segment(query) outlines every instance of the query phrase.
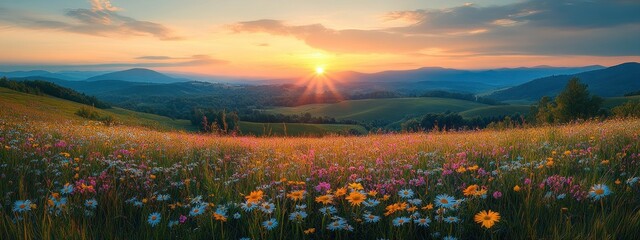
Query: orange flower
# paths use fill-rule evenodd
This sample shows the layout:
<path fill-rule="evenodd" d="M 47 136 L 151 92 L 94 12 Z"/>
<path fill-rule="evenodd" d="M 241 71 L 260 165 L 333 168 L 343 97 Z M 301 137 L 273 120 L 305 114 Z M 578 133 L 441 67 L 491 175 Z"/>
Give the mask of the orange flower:
<path fill-rule="evenodd" d="M 304 230 L 304 234 L 311 234 L 315 232 L 315 228 L 310 228 L 306 230 Z"/>
<path fill-rule="evenodd" d="M 359 183 L 350 183 L 348 187 L 353 190 L 362 190 L 364 189 L 362 185 Z"/>
<path fill-rule="evenodd" d="M 490 210 L 486 211 L 481 211 L 477 214 L 474 217 L 474 221 L 480 224 L 484 227 L 488 229 L 492 227 L 496 222 L 499 222 L 500 218 L 500 216 L 498 212 L 494 212 Z"/>
<path fill-rule="evenodd" d="M 305 190 L 296 190 L 298 191 L 293 191 L 288 194 L 287 193 L 287 197 L 294 201 L 301 200 L 303 199 L 306 192 Z"/>
<path fill-rule="evenodd" d="M 344 188 L 338 188 L 335 192 L 335 196 L 338 197 L 339 197 L 346 194 L 347 193 L 347 189 L 343 187 Z"/>
<path fill-rule="evenodd" d="M 365 199 L 366 201 L 366 195 L 363 194 L 357 191 L 352 191 L 346 198 L 352 206 L 358 205 L 359 206 Z"/>
<path fill-rule="evenodd" d="M 213 213 L 214 219 L 219 221 L 226 222 L 227 220 L 228 219 L 224 216 L 217 213 Z"/>
<path fill-rule="evenodd" d="M 513 189 L 515 192 L 518 192 L 522 189 L 517 185 L 515 185 Z"/>
<path fill-rule="evenodd" d="M 245 196 L 246 201 L 250 203 L 256 203 L 260 202 L 263 198 L 263 194 L 262 190 L 257 190 L 259 191 L 253 191 L 247 196 Z"/>
<path fill-rule="evenodd" d="M 324 205 L 331 204 L 333 201 L 333 195 L 327 194 L 328 195 L 323 195 L 315 198 L 315 201 L 319 203 L 326 204 Z"/>
<path fill-rule="evenodd" d="M 368 192 L 368 195 L 373 197 L 374 196 L 378 195 L 377 194 L 377 191 L 373 190 L 372 190 Z"/>

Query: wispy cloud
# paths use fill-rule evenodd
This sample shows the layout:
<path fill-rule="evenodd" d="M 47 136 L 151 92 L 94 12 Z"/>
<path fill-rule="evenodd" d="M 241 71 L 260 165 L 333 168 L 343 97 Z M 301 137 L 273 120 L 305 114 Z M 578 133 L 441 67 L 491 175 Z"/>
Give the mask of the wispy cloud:
<path fill-rule="evenodd" d="M 36 69 L 53 71 L 72 70 L 109 70 L 131 68 L 151 68 L 174 67 L 186 67 L 208 65 L 221 65 L 228 64 L 229 61 L 213 58 L 207 55 L 194 55 L 189 57 L 152 56 L 144 56 L 136 57 L 137 60 L 148 60 L 144 62 L 120 62 L 96 64 L 73 64 L 61 65 L 39 64 L 19 64 L 8 62 L 0 62 L 0 70 L 14 71 L 17 70 L 32 70 Z"/>
<path fill-rule="evenodd" d="M 4 23 L 16 27 L 35 29 L 46 29 L 98 36 L 152 36 L 162 40 L 177 40 L 182 39 L 173 30 L 161 24 L 147 21 L 137 20 L 133 18 L 125 16 L 119 13 L 121 9 L 113 6 L 109 0 L 91 0 L 92 9 L 71 9 L 66 11 L 64 15 L 67 19 L 59 20 L 47 19 L 25 13 L 19 11 L 0 8 L 0 23 Z"/>
<path fill-rule="evenodd" d="M 546 0 L 527 0 L 512 4 L 484 7 L 470 4 L 444 9 L 422 9 L 407 11 L 394 11 L 384 15 L 382 19 L 390 21 L 397 20 L 407 21 L 408 25 L 400 27 L 362 30 L 358 29 L 331 29 L 320 24 L 302 25 L 293 25 L 287 22 L 269 19 L 253 21 L 239 22 L 230 27 L 234 32 L 267 33 L 274 35 L 294 37 L 312 47 L 329 51 L 345 53 L 413 53 L 435 48 L 448 52 L 490 55 L 516 54 L 531 55 L 589 55 L 612 56 L 640 56 L 640 46 L 637 42 L 640 36 L 640 2 L 632 0 L 576 0 L 568 1 Z"/>

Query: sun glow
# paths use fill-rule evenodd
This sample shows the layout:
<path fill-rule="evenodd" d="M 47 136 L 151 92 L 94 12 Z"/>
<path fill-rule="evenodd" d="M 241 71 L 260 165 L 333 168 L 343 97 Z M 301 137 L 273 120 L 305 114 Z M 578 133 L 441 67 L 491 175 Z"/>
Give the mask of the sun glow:
<path fill-rule="evenodd" d="M 317 75 L 321 75 L 325 73 L 325 71 L 324 67 L 320 66 L 318 66 L 315 68 L 315 72 Z"/>

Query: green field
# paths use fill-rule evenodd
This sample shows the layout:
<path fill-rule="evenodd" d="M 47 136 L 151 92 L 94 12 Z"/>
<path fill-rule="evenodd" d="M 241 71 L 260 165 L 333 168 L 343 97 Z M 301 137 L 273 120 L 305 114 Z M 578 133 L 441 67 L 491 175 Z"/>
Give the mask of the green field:
<path fill-rule="evenodd" d="M 504 116 L 511 115 L 515 113 L 519 113 L 524 114 L 528 113 L 530 109 L 530 105 L 499 105 L 497 106 L 492 106 L 480 107 L 461 112 L 460 111 L 460 115 L 465 118 L 484 117 Z"/>
<path fill-rule="evenodd" d="M 429 113 L 437 113 L 449 111 L 454 112 L 459 112 L 481 107 L 490 106 L 469 101 L 455 99 L 435 98 L 391 98 L 389 99 L 375 99 L 353 100 L 344 101 L 333 104 L 312 104 L 295 107 L 284 107 L 265 110 L 270 113 L 280 113 L 285 115 L 310 113 L 313 116 L 324 116 L 333 117 L 339 120 L 375 121 L 378 120 L 389 122 L 396 122 L 408 116 L 417 116 Z"/>
<path fill-rule="evenodd" d="M 40 96 L 23 93 L 4 88 L 0 88 L 0 105 L 4 111 L 14 110 L 12 112 L 28 112 L 31 117 L 46 119 L 53 118 L 80 120 L 85 120 L 75 114 L 80 109 L 87 106 L 79 103 L 47 96 Z M 240 121 L 240 127 L 241 133 L 256 136 L 316 136 L 347 133 L 350 129 L 354 129 L 361 134 L 366 134 L 366 129 L 357 125 L 323 124 L 311 124 L 287 123 L 285 132 L 285 126 L 281 123 L 260 123 L 246 122 Z M 117 123 L 132 126 L 140 126 L 147 127 L 158 130 L 168 130 L 193 131 L 197 130 L 189 120 L 177 120 L 162 116 L 146 113 L 137 112 L 115 107 L 110 109 L 94 109 L 102 116 L 109 115 L 115 118 Z"/>

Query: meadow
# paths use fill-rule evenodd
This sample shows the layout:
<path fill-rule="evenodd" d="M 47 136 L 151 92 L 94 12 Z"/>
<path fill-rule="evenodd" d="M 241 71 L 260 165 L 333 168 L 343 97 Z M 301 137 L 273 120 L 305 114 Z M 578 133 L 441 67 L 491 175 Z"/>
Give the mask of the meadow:
<path fill-rule="evenodd" d="M 137 125 L 104 126 L 98 122 L 82 120 L 55 112 L 4 104 L 0 116 L 0 239 L 353 239 L 635 239 L 640 227 L 640 135 L 640 119 L 613 120 L 500 131 L 447 132 L 353 136 L 329 136 L 320 138 L 248 137 L 224 137 L 172 131 L 160 131 Z"/>

